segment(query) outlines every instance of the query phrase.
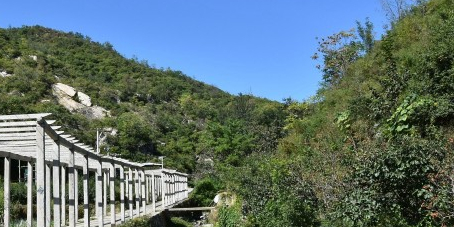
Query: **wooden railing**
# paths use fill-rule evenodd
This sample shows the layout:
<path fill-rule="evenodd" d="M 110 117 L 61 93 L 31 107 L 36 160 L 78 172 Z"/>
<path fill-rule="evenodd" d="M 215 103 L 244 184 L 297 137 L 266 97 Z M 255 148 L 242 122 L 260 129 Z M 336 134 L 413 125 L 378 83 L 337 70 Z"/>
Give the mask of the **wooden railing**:
<path fill-rule="evenodd" d="M 119 158 L 97 154 L 91 147 L 80 143 L 73 137 L 59 130 L 60 126 L 52 126 L 56 121 L 46 120 L 51 114 L 44 113 L 42 114 L 7 115 L 0 115 L 0 157 L 4 157 L 4 212 L 3 223 L 6 227 L 10 226 L 11 197 L 10 193 L 11 175 L 11 158 L 27 162 L 27 226 L 35 225 L 33 218 L 33 185 L 36 185 L 36 226 L 55 226 L 75 226 L 79 219 L 78 183 L 79 171 L 82 171 L 83 193 L 83 226 L 104 226 L 105 219 L 108 203 L 110 204 L 110 225 L 123 222 L 128 218 L 132 218 L 162 210 L 186 199 L 188 195 L 188 176 L 175 170 L 163 169 L 152 169 L 153 166 L 160 166 L 160 164 L 150 163 L 138 163 Z M 89 178 L 93 173 L 95 177 L 95 201 L 89 201 Z M 95 207 L 96 213 L 95 221 L 91 224 L 90 211 L 90 206 Z M 115 179 L 120 185 L 120 198 L 115 197 Z M 126 209 L 126 196 L 128 200 L 128 213 Z M 33 167 L 35 171 L 35 181 L 33 181 Z M 151 205 L 151 209 L 147 211 L 147 204 Z M 51 214 L 51 207 L 53 203 L 53 214 Z M 120 212 L 116 213 L 118 204 Z M 68 201 L 65 200 L 68 192 Z M 158 209 L 157 203 L 161 204 Z M 66 213 L 68 208 L 68 218 Z"/>

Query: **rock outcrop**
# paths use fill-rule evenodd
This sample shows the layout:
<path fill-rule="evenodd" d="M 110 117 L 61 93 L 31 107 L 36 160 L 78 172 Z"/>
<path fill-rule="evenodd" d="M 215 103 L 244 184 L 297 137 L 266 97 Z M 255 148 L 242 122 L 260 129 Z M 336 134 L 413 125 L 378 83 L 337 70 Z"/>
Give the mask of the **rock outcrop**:
<path fill-rule="evenodd" d="M 91 99 L 89 96 L 84 93 L 83 93 L 79 91 L 78 90 L 77 95 L 79 100 L 81 104 L 82 104 L 89 107 L 92 106 Z"/>
<path fill-rule="evenodd" d="M 62 83 L 57 83 L 52 86 L 53 94 L 57 99 L 59 104 L 66 108 L 71 112 L 79 113 L 84 115 L 90 119 L 100 119 L 110 115 L 110 112 L 103 108 L 99 106 L 92 106 L 91 99 L 89 96 L 81 92 L 76 91 L 73 87 Z M 74 100 L 76 93 L 78 101 Z"/>
<path fill-rule="evenodd" d="M 0 77 L 7 77 L 12 76 L 12 74 L 8 74 L 6 71 L 2 71 L 1 73 L 0 71 Z"/>
<path fill-rule="evenodd" d="M 70 97 L 74 97 L 76 93 L 76 90 L 72 87 L 62 83 L 57 83 L 53 85 L 53 91 L 56 92 L 65 94 Z"/>

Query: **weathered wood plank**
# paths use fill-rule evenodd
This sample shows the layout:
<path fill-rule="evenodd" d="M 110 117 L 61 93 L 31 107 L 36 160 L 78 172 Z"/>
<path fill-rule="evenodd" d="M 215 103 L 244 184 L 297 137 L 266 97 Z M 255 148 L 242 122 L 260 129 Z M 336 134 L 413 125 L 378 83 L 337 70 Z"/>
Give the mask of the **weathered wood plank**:
<path fill-rule="evenodd" d="M 34 132 L 36 131 L 36 127 L 19 127 L 17 128 L 0 128 L 0 133 L 7 132 Z"/>
<path fill-rule="evenodd" d="M 11 121 L 13 122 L 0 122 L 0 127 L 21 127 L 30 126 L 34 126 L 38 123 L 35 121 L 19 121 L 15 122 Z"/>
<path fill-rule="evenodd" d="M 0 120 L 21 120 L 38 119 L 43 118 L 51 115 L 51 113 L 40 113 L 36 114 L 25 114 L 7 115 L 0 115 Z"/>

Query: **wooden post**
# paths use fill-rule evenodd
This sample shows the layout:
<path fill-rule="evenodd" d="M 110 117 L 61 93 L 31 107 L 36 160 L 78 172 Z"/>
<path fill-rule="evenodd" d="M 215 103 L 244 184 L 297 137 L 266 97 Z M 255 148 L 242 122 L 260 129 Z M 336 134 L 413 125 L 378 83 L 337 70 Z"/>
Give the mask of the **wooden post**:
<path fill-rule="evenodd" d="M 10 225 L 10 178 L 10 163 L 11 159 L 9 157 L 5 157 L 4 160 L 4 192 L 3 190 L 4 198 L 4 218 L 3 216 L 4 225 L 5 227 L 9 227 Z"/>
<path fill-rule="evenodd" d="M 186 175 L 185 180 L 185 196 L 187 199 L 188 195 L 188 180 Z"/>
<path fill-rule="evenodd" d="M 27 227 L 32 227 L 33 217 L 33 172 L 33 167 L 32 162 L 28 161 L 27 164 Z"/>
<path fill-rule="evenodd" d="M 165 201 L 165 173 L 163 172 L 161 172 L 161 194 L 162 192 L 161 199 L 161 206 L 162 210 L 164 210 L 166 206 Z"/>
<path fill-rule="evenodd" d="M 53 192 L 54 210 L 53 208 L 54 214 L 54 226 L 61 226 L 61 208 L 60 187 L 60 146 L 59 141 L 53 141 L 55 142 L 54 146 L 53 161 Z"/>
<path fill-rule="evenodd" d="M 109 189 L 110 187 L 110 204 L 111 222 L 111 226 L 115 226 L 116 225 L 116 221 L 115 200 L 115 189 L 114 185 L 115 173 L 115 168 L 114 163 L 111 163 L 110 170 L 109 178 L 110 182 Z"/>
<path fill-rule="evenodd" d="M 125 172 L 124 173 L 125 189 L 125 196 L 127 197 L 129 194 L 129 186 L 128 182 L 129 182 L 128 174 Z M 126 171 L 125 169 L 124 171 Z M 126 204 L 126 201 L 125 202 Z"/>
<path fill-rule="evenodd" d="M 46 204 L 45 193 L 46 189 L 45 172 L 45 135 L 44 128 L 38 123 L 36 126 L 36 144 L 37 142 L 36 151 L 36 190 L 37 196 L 36 194 L 37 217 L 37 226 L 46 226 Z M 39 123 L 42 119 L 37 119 Z"/>
<path fill-rule="evenodd" d="M 75 215 L 74 219 L 77 224 L 79 217 L 78 213 L 79 214 L 79 195 L 78 191 L 79 192 L 79 173 L 78 169 L 74 168 L 74 205 L 75 211 L 74 215 Z"/>
<path fill-rule="evenodd" d="M 125 221 L 125 183 L 124 168 L 121 164 L 120 167 L 120 207 L 121 219 L 121 223 L 124 223 Z"/>
<path fill-rule="evenodd" d="M 171 203 L 174 204 L 175 202 L 175 177 L 173 173 L 170 177 L 171 183 Z"/>
<path fill-rule="evenodd" d="M 68 167 L 68 182 L 69 202 L 69 227 L 75 227 L 76 222 L 75 217 L 76 208 L 75 207 L 75 180 L 74 153 L 74 148 L 70 148 L 70 155 Z"/>
<path fill-rule="evenodd" d="M 107 214 L 107 188 L 108 174 L 105 172 L 103 172 L 103 215 L 106 216 Z"/>
<path fill-rule="evenodd" d="M 161 175 L 156 175 L 156 181 L 158 196 L 159 198 L 162 194 L 162 188 L 161 183 L 162 185 L 161 179 Z"/>
<path fill-rule="evenodd" d="M 46 183 L 45 195 L 46 205 L 46 227 L 50 227 L 51 223 L 51 169 L 50 165 L 46 164 L 45 166 L 46 171 L 45 175 L 46 180 L 45 185 Z"/>
<path fill-rule="evenodd" d="M 61 207 L 61 222 L 63 226 L 66 226 L 66 176 L 67 176 L 66 172 L 66 168 L 67 167 L 63 166 L 61 168 Z"/>
<path fill-rule="evenodd" d="M 132 187 L 133 187 L 132 183 L 133 175 L 132 169 L 133 168 L 129 167 L 128 178 L 128 188 L 129 195 L 128 193 L 129 205 L 129 218 L 132 219 L 133 217 L 133 191 Z"/>
<path fill-rule="evenodd" d="M 135 182 L 134 186 L 135 190 L 136 206 L 136 217 L 140 216 L 140 194 L 139 177 L 138 170 L 136 169 L 134 169 L 134 182 Z"/>
<path fill-rule="evenodd" d="M 146 215 L 146 192 L 145 181 L 146 183 L 145 177 L 145 173 L 143 169 L 140 171 L 141 175 L 141 186 L 142 190 L 141 191 L 142 207 L 143 215 Z"/>
<path fill-rule="evenodd" d="M 145 175 L 145 193 L 146 191 L 145 196 L 146 196 L 145 200 L 147 204 L 148 203 L 150 198 L 149 193 L 150 193 L 149 186 L 150 186 L 149 181 L 149 176 Z"/>
<path fill-rule="evenodd" d="M 153 215 L 156 211 L 156 205 L 155 200 L 156 202 L 155 186 L 155 179 L 154 172 L 152 172 L 151 175 L 151 194 L 152 210 Z"/>
<path fill-rule="evenodd" d="M 90 225 L 90 218 L 89 199 L 89 160 L 88 155 L 85 155 L 84 157 L 83 174 L 83 182 L 84 202 L 84 227 L 89 227 Z"/>
<path fill-rule="evenodd" d="M 98 225 L 99 226 L 104 226 L 103 217 L 103 177 L 102 164 L 101 160 L 97 160 L 96 179 L 96 214 Z"/>

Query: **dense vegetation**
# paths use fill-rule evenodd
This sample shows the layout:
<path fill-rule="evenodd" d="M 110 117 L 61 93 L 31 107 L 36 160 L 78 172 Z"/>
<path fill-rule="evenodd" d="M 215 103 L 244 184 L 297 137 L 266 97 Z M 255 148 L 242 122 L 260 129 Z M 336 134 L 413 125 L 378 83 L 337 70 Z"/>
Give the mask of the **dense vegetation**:
<path fill-rule="evenodd" d="M 0 29 L 0 71 L 14 75 L 7 77 L 0 77 L 0 114 L 50 112 L 64 129 L 86 143 L 94 146 L 96 138 L 96 129 L 113 128 L 118 129 L 118 135 L 108 137 L 107 143 L 101 150 L 105 153 L 113 153 L 125 158 L 137 160 L 144 160 L 159 156 L 166 156 L 165 165 L 190 173 L 195 172 L 197 157 L 202 160 L 216 157 L 238 166 L 242 156 L 255 150 L 270 151 L 276 147 L 276 138 L 281 136 L 280 131 L 284 117 L 278 113 L 282 112 L 282 104 L 248 95 L 233 96 L 213 87 L 194 80 L 178 71 L 150 67 L 146 61 L 125 58 L 115 51 L 109 43 L 100 44 L 78 33 L 65 33 L 38 26 L 26 27 Z M 71 113 L 57 103 L 56 99 L 52 94 L 52 84 L 58 82 L 67 84 L 89 95 L 92 99 L 93 104 L 103 107 L 110 111 L 112 116 L 101 120 L 89 119 L 78 113 Z M 218 145 L 220 149 L 212 150 L 212 144 Z M 36 60 L 29 56 L 37 56 Z"/>
<path fill-rule="evenodd" d="M 303 102 L 288 100 L 284 103 L 286 116 L 284 129 L 285 135 L 279 142 L 278 149 L 271 155 L 251 154 L 245 164 L 229 172 L 224 169 L 218 174 L 223 179 L 230 179 L 228 187 L 242 198 L 242 210 L 236 212 L 245 215 L 241 223 L 247 226 L 454 226 L 453 161 L 454 70 L 454 41 L 452 37 L 454 29 L 454 2 L 449 0 L 421 1 L 401 12 L 380 40 L 373 40 L 373 26 L 370 22 L 358 23 L 355 30 L 341 32 L 320 40 L 318 51 L 313 58 L 322 61 L 319 67 L 323 75 L 323 82 L 316 96 Z M 239 218 L 230 215 L 232 223 Z"/>
<path fill-rule="evenodd" d="M 102 151 L 137 160 L 156 160 L 156 156 L 164 155 L 167 166 L 191 173 L 195 188 L 191 205 L 208 205 L 217 191 L 226 190 L 236 195 L 236 203 L 232 206 L 221 207 L 215 219 L 220 226 L 454 226 L 453 162 L 454 134 L 453 121 L 454 107 L 454 2 L 450 0 L 419 1 L 416 5 L 400 11 L 380 41 L 373 38 L 373 25 L 369 22 L 357 24 L 356 30 L 341 32 L 320 40 L 320 45 L 313 59 L 319 59 L 324 81 L 315 96 L 303 102 L 287 99 L 280 103 L 242 94 L 234 96 L 192 79 L 177 71 L 150 67 L 147 62 L 121 57 L 109 43 L 99 44 L 78 33 L 65 33 L 37 26 L 31 27 L 0 29 L 0 70 L 15 75 L 0 79 L 0 114 L 39 112 L 51 112 L 65 129 L 87 143 L 94 144 L 96 128 L 115 128 L 119 130 L 117 136 L 110 136 Z M 101 120 L 88 119 L 79 114 L 72 114 L 58 104 L 52 95 L 51 84 L 61 82 L 75 87 L 91 96 L 95 104 L 110 109 L 112 116 Z M 37 56 L 37 61 L 30 59 L 29 55 Z"/>

